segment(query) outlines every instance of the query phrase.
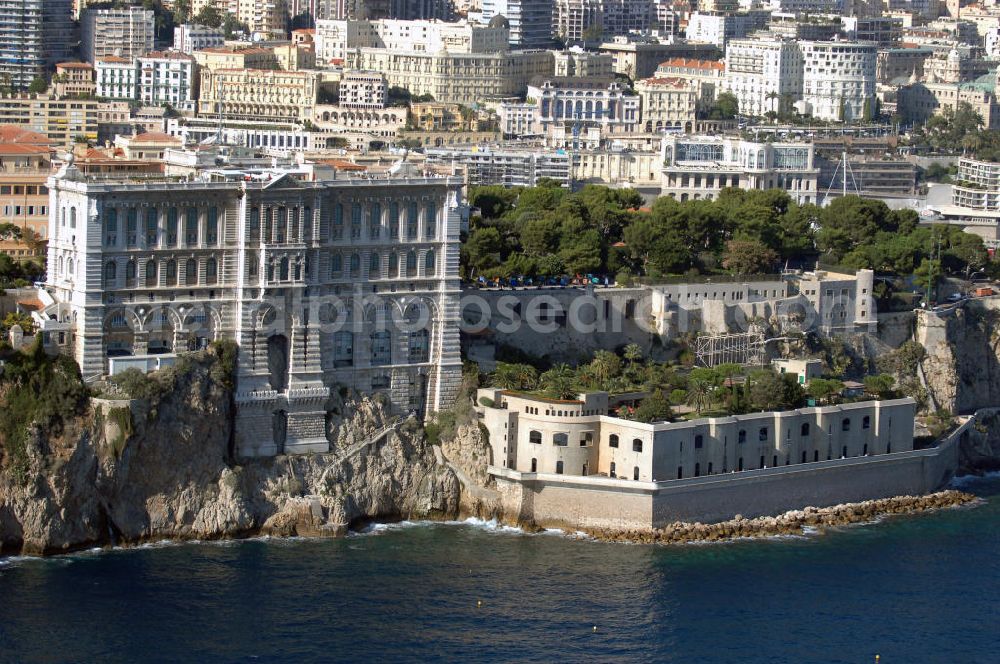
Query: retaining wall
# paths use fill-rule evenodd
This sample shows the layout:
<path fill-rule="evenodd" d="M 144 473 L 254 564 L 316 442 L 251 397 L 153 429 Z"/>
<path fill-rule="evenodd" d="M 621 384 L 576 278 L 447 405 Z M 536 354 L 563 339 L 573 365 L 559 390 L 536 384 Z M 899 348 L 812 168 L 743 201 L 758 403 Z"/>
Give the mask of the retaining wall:
<path fill-rule="evenodd" d="M 974 416 L 934 448 L 865 457 L 855 457 L 765 469 L 662 482 L 640 482 L 595 476 L 575 476 L 518 472 L 504 468 L 491 467 L 490 472 L 496 479 L 505 514 L 522 522 L 533 522 L 544 527 L 647 530 L 678 521 L 711 523 L 731 519 L 737 514 L 750 518 L 765 515 L 774 515 L 808 506 L 823 507 L 844 503 L 903 495 L 920 495 L 938 490 L 950 481 L 957 467 L 959 441 L 975 420 Z"/>

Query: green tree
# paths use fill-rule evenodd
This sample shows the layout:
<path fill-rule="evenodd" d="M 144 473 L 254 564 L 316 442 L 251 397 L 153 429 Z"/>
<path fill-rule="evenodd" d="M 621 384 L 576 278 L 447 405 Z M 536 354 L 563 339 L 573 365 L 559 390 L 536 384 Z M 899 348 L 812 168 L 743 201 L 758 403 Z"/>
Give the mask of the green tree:
<path fill-rule="evenodd" d="M 498 362 L 495 370 L 491 375 L 492 384 L 496 387 L 508 390 L 532 390 L 536 388 L 538 383 L 538 374 L 532 365 Z"/>
<path fill-rule="evenodd" d="M 809 395 L 821 403 L 827 403 L 834 397 L 840 394 L 844 387 L 843 383 L 838 380 L 815 378 L 810 380 L 806 390 Z"/>
<path fill-rule="evenodd" d="M 642 400 L 633 414 L 636 421 L 648 423 L 670 420 L 673 416 L 673 412 L 668 398 L 664 395 L 662 391 L 657 390 Z"/>
<path fill-rule="evenodd" d="M 895 380 L 891 374 L 880 374 L 864 377 L 864 383 L 866 392 L 875 396 L 879 399 L 893 398 L 895 392 L 894 388 Z"/>
<path fill-rule="evenodd" d="M 204 5 L 201 9 L 193 18 L 194 23 L 214 28 L 218 28 L 222 27 L 224 18 L 221 10 L 213 4 L 209 3 Z"/>
<path fill-rule="evenodd" d="M 606 389 L 612 378 L 619 376 L 622 369 L 621 359 L 615 354 L 608 351 L 600 350 L 595 353 L 594 359 L 590 362 L 589 367 L 593 375 L 601 389 Z"/>
<path fill-rule="evenodd" d="M 723 255 L 723 266 L 735 274 L 741 275 L 758 274 L 766 272 L 772 269 L 777 258 L 777 254 L 760 240 L 730 240 L 726 245 L 726 249 Z"/>
<path fill-rule="evenodd" d="M 28 88 L 28 93 L 37 94 L 45 93 L 48 88 L 48 81 L 43 77 L 35 77 Z"/>
<path fill-rule="evenodd" d="M 473 230 L 466 243 L 462 245 L 462 252 L 466 263 L 471 269 L 473 274 L 466 275 L 470 277 L 486 273 L 499 267 L 503 245 L 499 231 L 493 227 L 486 227 Z"/>
<path fill-rule="evenodd" d="M 708 116 L 711 119 L 733 119 L 739 114 L 739 102 L 737 97 L 732 92 L 722 92 L 717 97 L 715 102 L 709 111 Z"/>
<path fill-rule="evenodd" d="M 539 386 L 548 396 L 558 399 L 575 399 L 578 395 L 577 377 L 575 371 L 566 364 L 560 364 L 540 375 Z"/>

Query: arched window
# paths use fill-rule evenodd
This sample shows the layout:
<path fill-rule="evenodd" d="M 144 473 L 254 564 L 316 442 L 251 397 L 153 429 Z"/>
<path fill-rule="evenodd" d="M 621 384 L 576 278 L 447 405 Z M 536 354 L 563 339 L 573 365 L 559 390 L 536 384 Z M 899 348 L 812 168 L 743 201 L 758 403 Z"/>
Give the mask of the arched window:
<path fill-rule="evenodd" d="M 632 446 L 633 452 L 643 452 L 643 440 L 636 438 L 632 442 Z"/>
<path fill-rule="evenodd" d="M 172 286 L 177 284 L 177 262 L 171 259 L 167 261 L 165 268 L 165 275 L 166 285 Z"/>
<path fill-rule="evenodd" d="M 738 444 L 744 444 L 746 441 L 746 431 L 742 429 L 738 431 Z"/>
<path fill-rule="evenodd" d="M 396 253 L 390 253 L 388 260 L 388 278 L 394 278 L 398 277 L 398 272 L 399 264 L 398 257 Z"/>
<path fill-rule="evenodd" d="M 77 212 L 76 207 L 70 207 L 70 228 L 75 230 L 77 221 Z"/>
<path fill-rule="evenodd" d="M 113 287 L 115 284 L 117 273 L 117 267 L 115 261 L 108 261 L 105 266 L 105 270 L 104 274 L 106 287 Z"/>
<path fill-rule="evenodd" d="M 334 367 L 346 367 L 353 366 L 353 333 L 346 331 L 339 331 L 334 334 Z"/>
<path fill-rule="evenodd" d="M 343 204 L 339 203 L 334 206 L 332 238 L 338 239 L 343 237 L 344 215 L 344 208 Z"/>
<path fill-rule="evenodd" d="M 350 256 L 349 263 L 349 267 L 351 276 L 356 277 L 360 275 L 360 254 L 354 253 Z"/>
<path fill-rule="evenodd" d="M 425 272 L 427 276 L 433 276 L 435 273 L 435 253 L 433 250 L 429 250 L 425 255 Z"/>
<path fill-rule="evenodd" d="M 703 448 L 703 434 L 697 434 L 694 438 L 694 445 L 695 449 L 699 449 Z"/>
<path fill-rule="evenodd" d="M 563 474 L 563 461 L 559 459 L 556 463 L 556 471 L 555 469 L 556 474 Z"/>
<path fill-rule="evenodd" d="M 806 451 L 802 451 L 801 458 L 801 463 L 803 463 L 803 464 L 807 462 L 807 453 Z"/>
<path fill-rule="evenodd" d="M 694 472 L 694 477 L 699 477 L 701 473 L 700 472 L 700 463 L 695 463 Z"/>
<path fill-rule="evenodd" d="M 766 442 L 768 439 L 768 431 L 767 427 L 761 427 L 759 430 L 759 442 Z"/>
<path fill-rule="evenodd" d="M 619 448 L 619 436 L 616 434 L 611 434 L 609 437 L 609 448 Z"/>
<path fill-rule="evenodd" d="M 185 267 L 185 285 L 197 285 L 198 281 L 198 264 L 196 260 L 192 258 L 187 260 Z"/>
<path fill-rule="evenodd" d="M 213 257 L 208 259 L 206 262 L 206 284 L 213 284 L 217 282 L 218 272 L 217 260 Z"/>
<path fill-rule="evenodd" d="M 303 242 L 307 243 L 311 243 L 313 239 L 313 228 L 312 209 L 308 206 L 304 208 L 303 221 Z"/>
<path fill-rule="evenodd" d="M 532 458 L 531 461 L 531 468 L 530 472 L 534 473 L 537 472 L 537 458 Z"/>
<path fill-rule="evenodd" d="M 529 443 L 541 445 L 542 441 L 542 434 L 538 431 L 533 430 L 529 432 Z"/>
<path fill-rule="evenodd" d="M 801 436 L 808 436 L 810 433 L 810 424 L 808 423 L 802 423 L 800 430 L 801 434 Z"/>
<path fill-rule="evenodd" d="M 616 465 L 615 461 L 610 463 L 609 471 L 609 475 L 612 479 L 616 477 Z"/>
<path fill-rule="evenodd" d="M 683 467 L 678 465 L 677 470 L 677 478 L 678 480 L 683 479 Z"/>
<path fill-rule="evenodd" d="M 863 417 L 862 424 L 862 428 L 865 429 L 870 429 L 870 416 L 865 416 Z"/>
<path fill-rule="evenodd" d="M 157 281 L 157 265 L 155 260 L 150 260 L 146 263 L 145 274 L 147 287 L 148 286 L 156 285 Z"/>
<path fill-rule="evenodd" d="M 257 277 L 259 269 L 259 259 L 255 256 L 249 256 L 247 262 L 247 275 L 250 277 Z"/>
<path fill-rule="evenodd" d="M 847 432 L 850 431 L 851 427 L 851 422 L 849 418 L 844 418 L 841 425 L 842 429 L 843 432 Z"/>
<path fill-rule="evenodd" d="M 371 364 L 374 366 L 382 366 L 391 364 L 391 332 L 388 330 L 379 330 L 371 334 Z"/>
<path fill-rule="evenodd" d="M 339 254 L 333 254 L 331 257 L 331 276 L 335 277 L 339 276 L 342 272 L 343 267 L 342 262 L 342 256 Z"/>
<path fill-rule="evenodd" d="M 417 263 L 417 259 L 416 252 L 411 250 L 407 253 L 406 264 L 406 272 L 407 276 L 415 276 L 416 272 Z"/>
<path fill-rule="evenodd" d="M 553 435 L 553 444 L 557 446 L 561 446 L 563 447 L 568 446 L 568 441 L 569 439 L 567 433 L 557 433 Z"/>
<path fill-rule="evenodd" d="M 280 259 L 279 268 L 279 277 L 278 277 L 280 281 L 285 281 L 289 280 L 290 270 L 290 263 L 288 257 L 284 257 Z"/>
<path fill-rule="evenodd" d="M 848 455 L 848 448 L 846 445 L 842 447 L 842 458 L 846 458 Z"/>
<path fill-rule="evenodd" d="M 369 278 L 376 279 L 380 277 L 380 257 L 378 253 L 373 253 L 370 255 L 369 268 Z"/>
<path fill-rule="evenodd" d="M 137 275 L 137 264 L 135 260 L 131 258 L 126 265 L 126 286 L 134 286 Z"/>

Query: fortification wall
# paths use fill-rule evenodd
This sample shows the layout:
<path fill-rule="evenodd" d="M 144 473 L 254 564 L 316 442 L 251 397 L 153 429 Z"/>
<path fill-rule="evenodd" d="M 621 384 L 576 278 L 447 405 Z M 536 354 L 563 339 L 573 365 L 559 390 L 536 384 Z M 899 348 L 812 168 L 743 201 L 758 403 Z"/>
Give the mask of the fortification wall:
<path fill-rule="evenodd" d="M 936 448 L 868 457 L 858 457 L 659 483 L 618 480 L 602 477 L 574 477 L 558 475 L 525 473 L 494 467 L 489 470 L 496 479 L 505 515 L 522 522 L 533 522 L 543 527 L 650 530 L 677 521 L 712 523 L 730 519 L 739 514 L 749 518 L 766 515 L 774 515 L 808 506 L 825 507 L 843 503 L 903 495 L 920 495 L 939 489 L 950 481 L 958 464 L 959 440 L 975 420 L 971 419 Z"/>

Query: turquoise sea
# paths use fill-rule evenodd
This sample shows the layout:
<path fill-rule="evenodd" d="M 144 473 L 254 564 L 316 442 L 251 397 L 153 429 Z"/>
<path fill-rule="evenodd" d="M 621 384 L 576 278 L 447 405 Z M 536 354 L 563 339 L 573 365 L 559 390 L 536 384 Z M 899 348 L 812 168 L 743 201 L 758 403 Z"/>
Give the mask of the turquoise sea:
<path fill-rule="evenodd" d="M 0 558 L 0 661 L 7 662 L 389 662 L 412 661 L 509 662 L 874 662 L 877 653 L 884 664 L 1000 662 L 1000 477 L 962 482 L 961 487 L 983 496 L 983 504 L 794 538 L 664 547 L 604 544 L 550 533 L 531 535 L 485 523 L 387 525 L 340 540 L 281 540 L 153 545 L 131 550 L 96 551 L 49 559 Z"/>

